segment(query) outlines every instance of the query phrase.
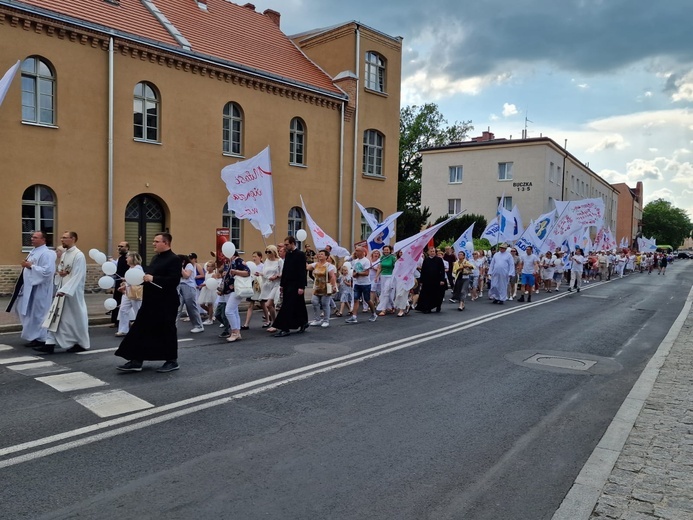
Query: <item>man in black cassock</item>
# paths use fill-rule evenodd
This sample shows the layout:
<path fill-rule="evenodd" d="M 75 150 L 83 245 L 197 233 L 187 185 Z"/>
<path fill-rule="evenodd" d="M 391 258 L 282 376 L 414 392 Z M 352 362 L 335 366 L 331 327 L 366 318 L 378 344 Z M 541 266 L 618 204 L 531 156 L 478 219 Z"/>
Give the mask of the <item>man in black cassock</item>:
<path fill-rule="evenodd" d="M 118 319 L 117 319 L 123 294 L 118 289 L 122 280 L 124 279 L 124 276 L 129 267 L 127 263 L 127 255 L 129 251 L 129 244 L 123 240 L 118 246 L 118 251 L 119 255 L 116 264 L 116 274 L 115 287 L 113 295 L 113 299 L 115 299 L 117 303 L 117 307 L 111 311 L 111 328 L 118 326 Z"/>
<path fill-rule="evenodd" d="M 294 236 L 288 236 L 284 241 L 285 255 L 280 284 L 283 296 L 282 305 L 273 324 L 278 331 L 274 336 L 279 337 L 289 336 L 291 329 L 299 329 L 298 332 L 304 332 L 308 325 L 308 316 L 306 308 L 304 293 L 306 282 L 306 255 L 297 248 Z"/>
<path fill-rule="evenodd" d="M 443 259 L 436 255 L 436 251 L 434 247 L 430 247 L 426 257 L 423 262 L 421 270 L 421 275 L 419 279 L 420 292 L 416 310 L 425 313 L 430 313 L 435 308 L 436 312 L 440 312 L 446 286 L 446 277 Z"/>
<path fill-rule="evenodd" d="M 118 370 L 129 372 L 141 372 L 144 360 L 166 360 L 157 372 L 168 372 L 179 369 L 177 351 L 178 347 L 176 322 L 179 299 L 177 288 L 181 277 L 181 263 L 178 257 L 171 249 L 172 236 L 168 233 L 160 233 L 154 236 L 153 244 L 156 255 L 149 266 L 145 271 L 143 289 L 142 305 L 130 330 L 121 343 L 115 355 L 130 360 L 123 365 L 117 367 Z"/>

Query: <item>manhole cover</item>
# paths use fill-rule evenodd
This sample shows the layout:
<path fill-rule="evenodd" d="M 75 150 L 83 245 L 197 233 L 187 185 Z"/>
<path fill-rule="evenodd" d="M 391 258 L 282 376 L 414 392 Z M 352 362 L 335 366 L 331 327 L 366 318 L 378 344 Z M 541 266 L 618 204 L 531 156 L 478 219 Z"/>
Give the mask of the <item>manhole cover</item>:
<path fill-rule="evenodd" d="M 525 363 L 534 364 L 574 370 L 581 370 L 586 371 L 596 364 L 596 361 L 556 356 L 541 354 L 536 354 L 524 360 Z"/>

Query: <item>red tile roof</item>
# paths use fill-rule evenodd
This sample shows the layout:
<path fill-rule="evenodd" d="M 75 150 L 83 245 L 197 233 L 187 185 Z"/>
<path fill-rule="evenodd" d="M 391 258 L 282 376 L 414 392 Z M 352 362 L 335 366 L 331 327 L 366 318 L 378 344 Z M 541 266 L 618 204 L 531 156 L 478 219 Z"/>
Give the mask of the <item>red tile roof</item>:
<path fill-rule="evenodd" d="M 199 53 L 238 64 L 244 67 L 267 73 L 341 96 L 343 92 L 335 86 L 329 75 L 308 59 L 268 16 L 246 7 L 223 0 L 206 0 L 207 10 L 201 9 L 196 0 L 153 0 L 152 2 L 191 45 L 193 53 Z M 143 4 L 141 0 L 119 0 L 119 6 L 104 0 L 20 0 L 24 3 L 137 36 L 175 46 L 185 52 L 180 45 Z"/>

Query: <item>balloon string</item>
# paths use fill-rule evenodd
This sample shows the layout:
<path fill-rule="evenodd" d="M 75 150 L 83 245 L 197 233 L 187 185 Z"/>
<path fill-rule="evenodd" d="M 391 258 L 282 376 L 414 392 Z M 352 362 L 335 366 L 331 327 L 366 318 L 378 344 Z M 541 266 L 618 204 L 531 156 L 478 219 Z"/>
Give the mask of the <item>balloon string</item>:
<path fill-rule="evenodd" d="M 159 285 L 153 282 L 147 282 L 156 287 L 162 289 L 162 286 Z"/>

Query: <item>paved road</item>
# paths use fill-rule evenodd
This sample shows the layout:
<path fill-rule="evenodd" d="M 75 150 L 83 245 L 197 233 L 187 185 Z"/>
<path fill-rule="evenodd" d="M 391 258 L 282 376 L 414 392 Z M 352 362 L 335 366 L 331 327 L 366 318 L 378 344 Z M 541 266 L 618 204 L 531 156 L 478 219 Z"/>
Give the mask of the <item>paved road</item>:
<path fill-rule="evenodd" d="M 666 279 L 635 275 L 605 284 L 594 284 L 580 294 L 544 294 L 530 305 L 509 302 L 501 308 L 479 300 L 461 314 L 449 304 L 440 315 L 392 317 L 350 327 L 335 319 L 329 329 L 310 330 L 305 334 L 275 340 L 256 327 L 237 346 L 220 343 L 210 327 L 203 335 L 191 335 L 181 326 L 181 372 L 163 375 L 150 370 L 137 374 L 117 374 L 113 368 L 117 361 L 108 350 L 117 344 L 110 328 L 92 328 L 93 354 L 57 354 L 40 360 L 6 361 L 27 354 L 16 335 L 1 336 L 8 349 L 0 352 L 0 418 L 2 441 L 0 451 L 0 518 L 411 518 L 532 519 L 551 518 L 639 376 L 683 307 L 693 275 L 685 263 L 675 263 Z"/>

